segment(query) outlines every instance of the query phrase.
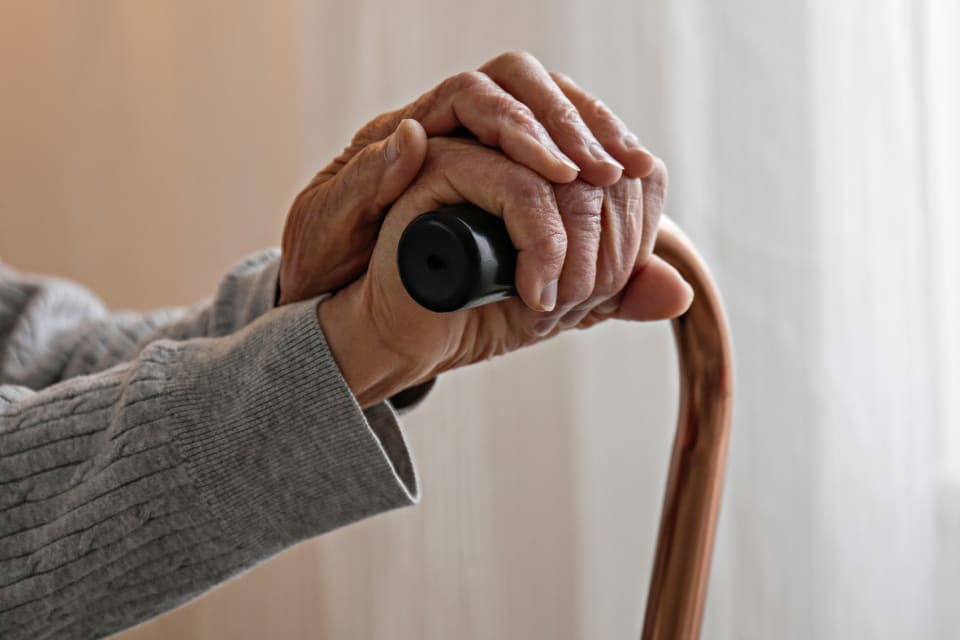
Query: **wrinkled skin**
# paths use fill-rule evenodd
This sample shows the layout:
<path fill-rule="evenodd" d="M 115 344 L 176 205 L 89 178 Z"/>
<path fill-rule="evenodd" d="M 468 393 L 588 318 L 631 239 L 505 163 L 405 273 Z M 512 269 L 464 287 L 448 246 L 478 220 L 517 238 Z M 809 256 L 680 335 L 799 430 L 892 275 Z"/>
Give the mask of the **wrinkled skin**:
<path fill-rule="evenodd" d="M 566 328 L 591 326 L 608 318 L 643 320 L 671 318 L 685 311 L 692 299 L 692 291 L 675 270 L 655 256 L 643 255 L 645 208 L 661 210 L 667 176 L 658 165 L 650 175 L 646 192 L 639 178 L 623 178 L 604 188 L 577 181 L 557 186 L 499 152 L 469 140 L 436 138 L 429 141 L 422 169 L 416 179 L 389 209 L 365 274 L 319 306 L 319 319 L 344 375 L 363 407 L 439 374 L 536 343 Z M 518 288 L 524 299 L 511 299 L 457 313 L 439 314 L 424 310 L 409 297 L 400 281 L 396 265 L 397 244 L 404 229 L 420 213 L 445 205 L 467 201 L 503 217 L 518 252 Z M 537 295 L 542 270 L 555 267 L 561 270 L 555 309 L 545 313 L 524 300 Z"/>
<path fill-rule="evenodd" d="M 489 61 L 478 70 L 454 75 L 410 104 L 375 118 L 359 130 L 346 150 L 321 171 L 295 199 L 285 223 L 279 287 L 281 304 L 304 299 L 344 287 L 366 269 L 387 206 L 401 195 L 419 171 L 425 157 L 427 138 L 465 133 L 484 144 L 501 150 L 506 156 L 555 184 L 567 184 L 577 179 L 596 186 L 611 186 L 623 177 L 643 178 L 653 174 L 657 160 L 639 144 L 638 140 L 606 106 L 563 75 L 548 72 L 536 58 L 525 52 L 508 52 Z M 643 247 L 652 247 L 653 241 L 644 236 Z"/>

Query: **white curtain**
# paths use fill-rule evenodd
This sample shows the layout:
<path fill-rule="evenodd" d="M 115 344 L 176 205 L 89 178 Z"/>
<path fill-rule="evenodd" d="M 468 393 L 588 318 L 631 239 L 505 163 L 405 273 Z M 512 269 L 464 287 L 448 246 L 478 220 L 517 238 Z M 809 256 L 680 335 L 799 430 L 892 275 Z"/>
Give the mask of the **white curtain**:
<path fill-rule="evenodd" d="M 330 3 L 294 0 L 276 3 L 32 3 L 0 9 L 0 66 L 11 90 L 0 107 L 0 197 L 4 200 L 0 253 L 7 262 L 79 278 L 117 304 L 147 306 L 193 300 L 243 251 L 274 243 L 290 196 L 372 115 L 407 101 L 448 74 L 475 67 L 500 50 L 523 47 L 575 77 L 619 112 L 671 168 L 670 210 L 707 257 L 725 294 L 736 343 L 737 399 L 729 469 L 704 628 L 705 638 L 951 638 L 960 626 L 960 256 L 960 8 L 955 0 L 726 0 L 584 0 L 458 3 L 435 1 Z M 298 547 L 184 609 L 130 633 L 127 638 L 630 638 L 639 633 L 673 424 L 676 370 L 667 326 L 620 326 L 566 336 L 549 345 L 446 376 L 426 404 L 405 420 L 424 485 L 423 505 L 371 520 Z M 173 254 L 180 270 L 158 274 L 151 262 Z M 160 242 L 143 244 L 143 229 Z"/>

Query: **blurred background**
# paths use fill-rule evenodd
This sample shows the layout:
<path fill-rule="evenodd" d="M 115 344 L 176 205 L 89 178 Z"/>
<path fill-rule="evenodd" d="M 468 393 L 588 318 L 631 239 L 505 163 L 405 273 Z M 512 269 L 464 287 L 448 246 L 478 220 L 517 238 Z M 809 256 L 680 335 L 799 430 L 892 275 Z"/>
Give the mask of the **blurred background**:
<path fill-rule="evenodd" d="M 960 6 L 953 0 L 546 0 L 474 2 L 157 1 L 7 2 L 0 5 L 0 258 L 19 269 L 64 275 L 89 286 L 113 306 L 144 309 L 190 303 L 211 294 L 221 274 L 251 251 L 276 244 L 292 197 L 372 116 L 408 102 L 443 79 L 508 49 L 525 48 L 606 100 L 671 168 L 668 212 L 683 225 L 712 266 L 726 299 L 736 343 L 737 397 L 731 455 L 704 627 L 704 638 L 949 638 L 960 625 L 960 254 Z M 300 545 L 189 605 L 121 636 L 126 640 L 170 638 L 631 638 L 639 633 L 677 401 L 676 369 L 668 325 L 606 326 L 448 376 L 404 423 L 423 482 L 423 503 Z"/>

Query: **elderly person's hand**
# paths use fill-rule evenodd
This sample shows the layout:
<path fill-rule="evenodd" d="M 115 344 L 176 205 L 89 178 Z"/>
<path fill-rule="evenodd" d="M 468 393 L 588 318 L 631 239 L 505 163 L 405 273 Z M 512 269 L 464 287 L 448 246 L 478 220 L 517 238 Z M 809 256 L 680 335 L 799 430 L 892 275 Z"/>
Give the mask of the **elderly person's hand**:
<path fill-rule="evenodd" d="M 385 210 L 406 188 L 419 171 L 424 158 L 427 138 L 466 132 L 484 144 L 500 149 L 506 156 L 555 184 L 569 183 L 577 179 L 596 186 L 612 186 L 624 175 L 635 179 L 651 175 L 656 161 L 609 109 L 562 74 L 550 73 L 530 53 L 506 53 L 486 63 L 477 71 L 455 75 L 404 108 L 378 116 L 359 131 L 347 149 L 316 176 L 297 197 L 288 215 L 283 234 L 283 253 L 279 279 L 280 303 L 300 300 L 345 286 L 366 269 Z"/>
<path fill-rule="evenodd" d="M 692 289 L 671 266 L 651 254 L 642 226 L 657 224 L 665 189 L 665 173 L 659 164 L 642 187 L 640 179 L 624 178 L 606 189 L 579 181 L 555 187 L 540 175 L 497 152 L 467 139 L 431 138 L 421 173 L 390 209 L 382 227 L 366 274 L 319 305 L 318 316 L 331 350 L 361 406 L 369 406 L 401 390 L 450 370 L 526 346 L 573 326 L 588 326 L 607 318 L 645 320 L 673 318 L 686 310 L 692 299 Z M 396 252 L 401 232 L 420 213 L 467 200 L 503 218 L 512 240 L 519 251 L 516 279 L 519 297 L 456 313 L 438 314 L 423 309 L 407 295 L 398 275 Z"/>

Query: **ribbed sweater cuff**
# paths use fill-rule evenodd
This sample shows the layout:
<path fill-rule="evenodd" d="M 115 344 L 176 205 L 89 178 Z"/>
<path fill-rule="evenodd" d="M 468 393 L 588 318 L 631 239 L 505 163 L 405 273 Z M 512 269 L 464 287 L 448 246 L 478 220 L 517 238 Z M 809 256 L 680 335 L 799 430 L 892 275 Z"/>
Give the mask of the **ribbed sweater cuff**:
<path fill-rule="evenodd" d="M 227 535 L 243 544 L 284 546 L 378 513 L 419 501 L 418 481 L 394 411 L 386 402 L 362 412 L 336 365 L 316 318 L 316 299 L 275 309 L 240 331 L 225 338 L 195 341 L 178 359 L 182 365 L 171 382 L 176 438 L 190 475 Z"/>

